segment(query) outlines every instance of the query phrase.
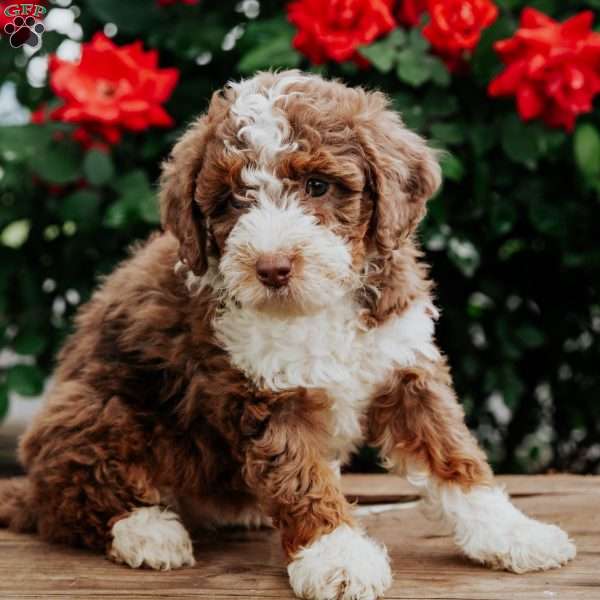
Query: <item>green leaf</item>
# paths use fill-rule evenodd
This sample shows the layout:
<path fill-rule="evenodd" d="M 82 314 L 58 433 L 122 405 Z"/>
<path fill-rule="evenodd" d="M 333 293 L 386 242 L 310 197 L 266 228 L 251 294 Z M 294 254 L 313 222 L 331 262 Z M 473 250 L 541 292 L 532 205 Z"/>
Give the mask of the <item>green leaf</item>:
<path fill-rule="evenodd" d="M 41 353 L 46 346 L 47 340 L 40 335 L 33 332 L 24 331 L 18 335 L 12 343 L 12 347 L 14 351 L 21 355 L 37 355 Z"/>
<path fill-rule="evenodd" d="M 47 182 L 55 184 L 65 184 L 75 181 L 81 177 L 80 165 L 81 157 L 79 149 L 74 145 L 53 144 L 47 148 L 38 155 L 31 158 L 31 165 L 34 172 Z"/>
<path fill-rule="evenodd" d="M 122 195 L 108 209 L 104 221 L 105 225 L 112 228 L 118 228 L 131 222 L 140 221 L 153 224 L 159 223 L 159 217 L 155 192 L 150 185 L 146 173 L 140 170 L 135 170 L 117 180 L 114 185 L 115 189 L 120 190 Z"/>
<path fill-rule="evenodd" d="M 409 47 L 398 54 L 398 63 L 396 71 L 398 78 L 410 85 L 414 87 L 419 87 L 431 78 L 431 64 L 427 62 L 426 57 Z"/>
<path fill-rule="evenodd" d="M 528 324 L 524 324 L 516 329 L 515 334 L 521 344 L 527 348 L 536 348 L 542 346 L 545 340 L 544 334 L 538 329 L 532 325 Z"/>
<path fill-rule="evenodd" d="M 301 58 L 299 53 L 295 51 L 292 45 L 292 39 L 295 32 L 292 26 L 281 18 L 270 21 L 259 21 L 251 23 L 248 27 L 246 35 L 250 38 L 257 41 L 243 56 L 237 66 L 239 71 L 244 74 L 250 74 L 258 70 L 273 68 L 293 68 L 299 65 Z"/>
<path fill-rule="evenodd" d="M 500 236 L 505 235 L 510 232 L 513 228 L 518 216 L 518 214 L 514 206 L 508 198 L 496 198 L 492 205 L 490 213 L 490 220 L 491 226 L 495 234 Z"/>
<path fill-rule="evenodd" d="M 441 158 L 441 164 L 443 176 L 446 178 L 457 182 L 463 179 L 465 171 L 462 161 L 456 156 L 446 151 Z"/>
<path fill-rule="evenodd" d="M 18 160 L 32 156 L 39 152 L 45 146 L 49 144 L 52 138 L 53 130 L 49 127 L 29 124 L 21 126 L 0 126 L 0 156 L 7 160 L 11 158 Z"/>
<path fill-rule="evenodd" d="M 408 38 L 408 45 L 417 52 L 422 53 L 429 49 L 430 45 L 427 39 L 422 35 L 421 31 L 417 28 L 413 28 L 409 31 Z"/>
<path fill-rule="evenodd" d="M 42 372 L 37 366 L 31 365 L 16 365 L 7 370 L 6 381 L 9 389 L 23 396 L 35 396 L 41 393 L 43 389 L 44 378 Z"/>
<path fill-rule="evenodd" d="M 384 40 L 387 44 L 391 45 L 397 48 L 399 48 L 405 45 L 407 41 L 407 36 L 405 30 L 401 29 L 402 28 L 397 28 L 390 33 Z"/>
<path fill-rule="evenodd" d="M 518 239 L 509 239 L 501 245 L 498 251 L 498 256 L 501 261 L 507 261 L 523 251 L 528 247 L 524 240 Z"/>
<path fill-rule="evenodd" d="M 522 122 L 517 115 L 511 113 L 503 122 L 501 141 L 503 149 L 507 157 L 513 161 L 526 166 L 531 169 L 535 167 L 538 156 L 538 142 L 536 136 L 532 134 L 531 127 Z"/>
<path fill-rule="evenodd" d="M 97 223 L 100 205 L 100 197 L 98 193 L 92 190 L 81 189 L 60 200 L 58 211 L 63 220 L 68 221 L 73 221 L 79 224 L 91 226 Z"/>
<path fill-rule="evenodd" d="M 124 227 L 131 219 L 131 216 L 135 214 L 127 204 L 122 201 L 114 201 L 108 208 L 104 217 L 103 224 L 107 227 L 117 229 Z"/>
<path fill-rule="evenodd" d="M 151 193 L 143 196 L 139 204 L 138 213 L 143 221 L 152 225 L 156 225 L 160 223 L 160 213 L 159 213 L 157 200 L 155 194 L 151 192 Z"/>
<path fill-rule="evenodd" d="M 359 53 L 365 58 L 379 71 L 383 73 L 387 73 L 391 71 L 396 61 L 397 55 L 397 49 L 386 44 L 380 43 L 359 49 Z"/>
<path fill-rule="evenodd" d="M 461 123 L 434 123 L 431 127 L 431 134 L 434 140 L 436 140 L 444 144 L 454 145 L 461 144 L 464 140 L 465 126 Z"/>
<path fill-rule="evenodd" d="M 543 125 L 539 123 L 538 138 L 538 147 L 541 156 L 547 156 L 551 161 L 561 159 L 560 149 L 561 147 L 569 137 L 564 131 L 558 130 L 553 130 L 549 129 Z"/>
<path fill-rule="evenodd" d="M 508 407 L 513 409 L 517 407 L 522 396 L 525 390 L 525 386 L 524 385 L 513 369 L 508 369 L 504 376 L 501 385 L 501 389 L 505 401 Z"/>
<path fill-rule="evenodd" d="M 391 71 L 398 57 L 399 50 L 406 42 L 406 33 L 401 29 L 395 29 L 390 35 L 383 39 L 375 42 L 370 45 L 359 48 L 359 53 L 370 61 L 373 66 L 379 71 L 383 73 L 387 73 Z"/>
<path fill-rule="evenodd" d="M 86 179 L 93 185 L 101 185 L 109 181 L 114 176 L 114 167 L 110 155 L 107 153 L 96 149 L 92 149 L 87 153 L 83 163 L 83 168 Z"/>
<path fill-rule="evenodd" d="M 590 124 L 583 124 L 577 127 L 574 138 L 574 150 L 576 163 L 583 176 L 588 180 L 593 180 L 600 177 L 600 134 L 596 128 Z"/>
<path fill-rule="evenodd" d="M 301 58 L 299 54 L 290 46 L 289 40 L 283 37 L 273 39 L 270 43 L 262 45 L 247 53 L 238 64 L 238 69 L 241 73 L 250 74 L 258 70 L 273 68 L 293 68 L 299 65 Z"/>
<path fill-rule="evenodd" d="M 431 80 L 436 84 L 441 87 L 446 87 L 450 85 L 451 81 L 451 75 L 448 69 L 444 63 L 438 58 L 433 56 L 429 58 L 431 76 Z"/>

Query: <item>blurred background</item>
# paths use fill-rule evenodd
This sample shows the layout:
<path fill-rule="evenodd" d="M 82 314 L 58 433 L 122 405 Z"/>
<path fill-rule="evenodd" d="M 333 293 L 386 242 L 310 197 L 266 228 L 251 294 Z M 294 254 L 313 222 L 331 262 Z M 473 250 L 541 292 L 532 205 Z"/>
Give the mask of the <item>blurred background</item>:
<path fill-rule="evenodd" d="M 29 24 L 14 20 L 32 13 L 16 2 L 0 2 L 0 463 L 4 472 L 14 470 L 14 441 L 38 405 L 60 347 L 79 305 L 88 299 L 98 279 L 127 254 L 128 247 L 157 227 L 156 187 L 159 165 L 187 123 L 205 108 L 212 92 L 229 80 L 249 76 L 259 69 L 296 67 L 387 92 L 408 125 L 446 151 L 443 161 L 445 182 L 420 230 L 443 315 L 438 327 L 439 343 L 448 355 L 469 422 L 499 472 L 544 472 L 553 470 L 600 474 L 600 105 L 592 103 L 600 90 L 600 18 L 600 0 L 317 0 L 76 0 L 55 0 L 25 5 L 43 7 Z M 375 456 L 363 450 L 353 468 L 376 469 Z"/>

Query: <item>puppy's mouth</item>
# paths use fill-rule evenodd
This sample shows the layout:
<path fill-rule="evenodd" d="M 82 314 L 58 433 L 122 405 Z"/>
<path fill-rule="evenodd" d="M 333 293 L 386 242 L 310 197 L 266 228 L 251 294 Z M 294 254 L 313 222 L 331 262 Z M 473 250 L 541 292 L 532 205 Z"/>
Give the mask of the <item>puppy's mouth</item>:
<path fill-rule="evenodd" d="M 224 278 L 222 292 L 240 306 L 281 317 L 304 316 L 317 313 L 329 306 L 339 298 L 356 288 L 355 279 L 350 272 L 344 277 L 327 268 L 322 264 L 316 265 L 312 262 L 307 263 L 302 254 L 289 252 L 289 254 L 277 253 L 262 254 L 252 260 L 234 261 L 236 268 L 232 269 L 230 261 L 226 260 L 221 265 L 221 273 Z"/>

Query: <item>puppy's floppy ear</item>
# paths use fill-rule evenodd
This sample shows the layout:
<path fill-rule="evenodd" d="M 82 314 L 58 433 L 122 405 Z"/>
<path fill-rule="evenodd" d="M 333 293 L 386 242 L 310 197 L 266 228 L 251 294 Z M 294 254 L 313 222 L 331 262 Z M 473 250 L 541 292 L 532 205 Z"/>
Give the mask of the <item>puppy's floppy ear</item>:
<path fill-rule="evenodd" d="M 366 118 L 362 121 L 361 132 L 363 150 L 368 164 L 368 176 L 375 202 L 375 210 L 373 224 L 373 233 L 378 252 L 385 257 L 413 233 L 424 215 L 426 201 L 435 194 L 441 183 L 441 171 L 435 151 L 427 146 L 426 142 L 418 135 L 405 127 L 399 115 L 390 109 L 388 99 L 380 91 L 368 94 L 368 105 Z"/>
<path fill-rule="evenodd" d="M 193 123 L 175 145 L 168 159 L 163 163 L 160 181 L 160 199 L 161 221 L 164 229 L 173 233 L 179 242 L 179 258 L 197 275 L 203 275 L 208 267 L 207 256 L 207 227 L 203 214 L 195 200 L 197 179 L 201 168 L 206 144 L 210 129 L 208 116 L 204 115 Z"/>
<path fill-rule="evenodd" d="M 402 312 L 413 299 L 428 293 L 430 287 L 424 268 L 418 261 L 420 254 L 413 235 L 425 212 L 426 201 L 435 194 L 441 183 L 441 171 L 435 151 L 419 136 L 405 127 L 399 115 L 390 109 L 388 99 L 381 92 L 373 92 L 366 95 L 366 103 L 358 129 L 363 152 L 367 165 L 367 175 L 374 206 L 370 229 L 371 244 L 365 291 L 365 304 L 374 323 L 383 322 L 390 314 Z"/>

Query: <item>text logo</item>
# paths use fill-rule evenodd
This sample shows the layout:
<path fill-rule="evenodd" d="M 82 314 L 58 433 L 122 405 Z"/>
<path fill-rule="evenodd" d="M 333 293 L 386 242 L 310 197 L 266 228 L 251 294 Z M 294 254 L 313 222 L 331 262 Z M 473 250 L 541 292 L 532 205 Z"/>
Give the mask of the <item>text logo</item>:
<path fill-rule="evenodd" d="M 46 15 L 47 9 L 43 6 L 35 4 L 12 4 L 5 7 L 3 14 L 13 20 L 4 26 L 4 33 L 9 36 L 9 43 L 13 48 L 17 48 L 27 45 L 34 47 L 38 45 L 45 30 L 45 26 L 39 19 Z"/>

